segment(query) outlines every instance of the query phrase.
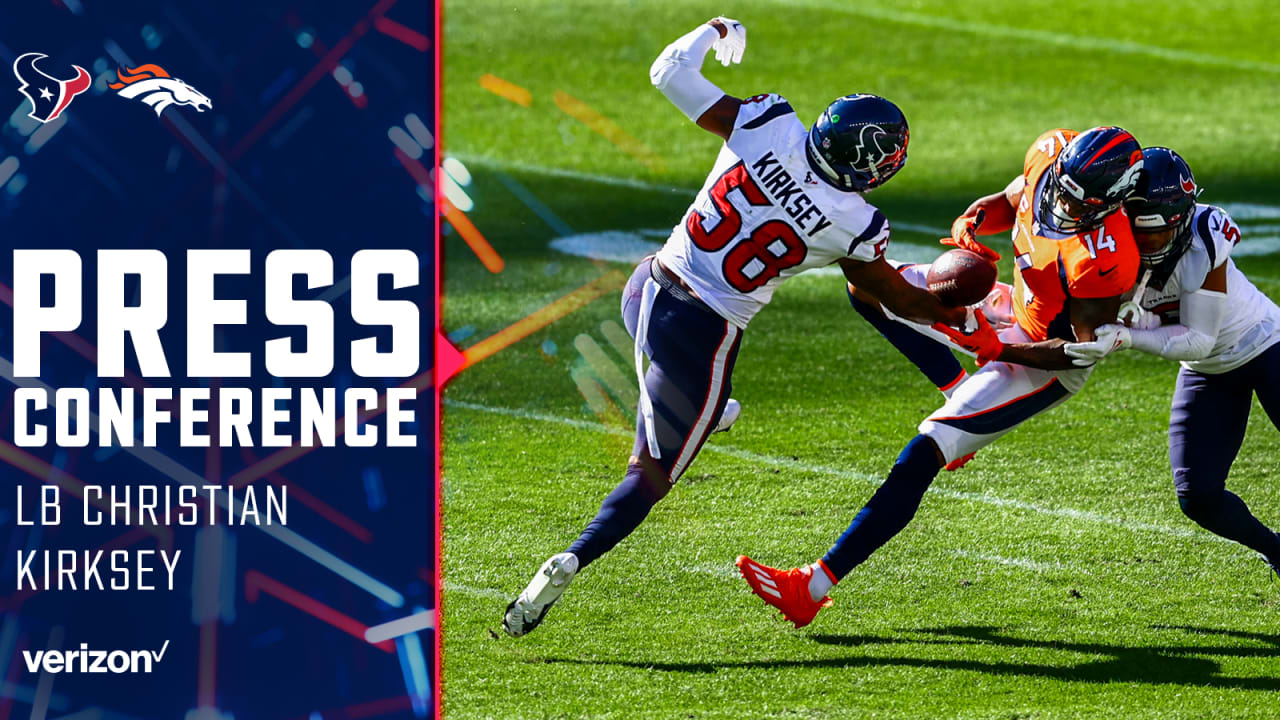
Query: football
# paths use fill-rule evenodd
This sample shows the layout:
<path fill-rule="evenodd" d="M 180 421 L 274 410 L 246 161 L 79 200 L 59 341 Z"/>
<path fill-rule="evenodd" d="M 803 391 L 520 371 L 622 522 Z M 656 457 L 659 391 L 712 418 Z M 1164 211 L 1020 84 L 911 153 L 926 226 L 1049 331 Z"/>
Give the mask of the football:
<path fill-rule="evenodd" d="M 931 265 L 926 278 L 927 288 L 944 304 L 950 306 L 966 306 L 980 302 L 990 293 L 997 279 L 997 269 L 994 263 L 974 252 L 963 249 L 954 249 L 940 255 Z"/>

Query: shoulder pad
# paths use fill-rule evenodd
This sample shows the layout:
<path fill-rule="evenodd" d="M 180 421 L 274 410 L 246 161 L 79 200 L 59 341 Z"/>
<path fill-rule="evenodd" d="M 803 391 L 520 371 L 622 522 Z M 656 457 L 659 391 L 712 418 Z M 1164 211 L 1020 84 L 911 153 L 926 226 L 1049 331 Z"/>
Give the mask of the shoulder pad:
<path fill-rule="evenodd" d="M 1215 269 L 1224 264 L 1241 237 L 1239 228 L 1224 210 L 1216 206 L 1199 204 L 1196 209 L 1196 216 L 1193 220 L 1193 232 L 1203 245 L 1209 257 L 1210 269 Z"/>
<path fill-rule="evenodd" d="M 1045 131 L 1031 144 L 1024 157 L 1024 173 L 1029 175 L 1032 171 L 1033 166 L 1045 167 L 1054 160 L 1061 151 L 1078 133 L 1077 131 L 1061 128 Z"/>
<path fill-rule="evenodd" d="M 789 115 L 794 115 L 794 111 L 786 99 L 774 92 L 752 96 L 743 100 L 735 122 L 735 129 L 753 130 L 762 126 L 777 118 Z"/>
<path fill-rule="evenodd" d="M 846 255 L 861 260 L 872 261 L 884 255 L 890 233 L 890 227 L 886 217 L 879 210 L 867 204 L 867 207 L 871 212 L 863 216 L 867 221 L 864 227 L 852 238 Z"/>

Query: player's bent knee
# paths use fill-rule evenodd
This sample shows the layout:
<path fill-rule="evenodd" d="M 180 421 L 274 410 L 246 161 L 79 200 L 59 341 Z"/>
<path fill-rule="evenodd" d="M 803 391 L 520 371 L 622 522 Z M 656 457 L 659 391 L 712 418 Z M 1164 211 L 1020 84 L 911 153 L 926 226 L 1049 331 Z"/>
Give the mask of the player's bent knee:
<path fill-rule="evenodd" d="M 1222 500 L 1221 496 L 1211 499 L 1200 496 L 1191 496 L 1183 497 L 1179 496 L 1179 502 L 1180 508 L 1186 517 L 1199 524 L 1203 524 L 1216 518 L 1222 506 Z"/>
<path fill-rule="evenodd" d="M 1184 473 L 1180 478 L 1176 472 L 1174 476 L 1183 481 L 1177 483 L 1177 495 L 1180 508 L 1188 518 L 1198 523 L 1212 520 L 1218 516 L 1222 509 L 1224 500 L 1223 488 L 1215 483 L 1213 487 L 1203 487 L 1191 482 L 1186 482 L 1190 478 Z"/>
<path fill-rule="evenodd" d="M 968 448 L 969 443 L 963 432 L 942 424 L 926 420 L 919 425 L 917 439 L 924 438 L 939 462 L 939 467 L 978 448 Z"/>
<path fill-rule="evenodd" d="M 897 465 L 912 465 L 923 471 L 932 469 L 934 473 L 946 464 L 946 458 L 936 441 L 928 435 L 923 433 L 914 437 L 901 452 L 897 460 Z"/>
<path fill-rule="evenodd" d="M 635 478 L 640 482 L 636 483 L 642 487 L 655 503 L 665 497 L 673 485 L 666 469 L 646 452 L 641 457 L 631 456 L 628 464 L 627 475 Z"/>

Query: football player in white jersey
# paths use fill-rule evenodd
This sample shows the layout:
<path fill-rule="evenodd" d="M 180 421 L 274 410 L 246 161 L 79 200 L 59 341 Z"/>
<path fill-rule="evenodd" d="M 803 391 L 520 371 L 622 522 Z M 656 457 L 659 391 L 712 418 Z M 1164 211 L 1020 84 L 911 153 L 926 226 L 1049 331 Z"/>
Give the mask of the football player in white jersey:
<path fill-rule="evenodd" d="M 1242 443 L 1254 393 L 1273 424 L 1280 429 L 1280 308 L 1249 281 L 1229 256 L 1240 239 L 1240 230 L 1223 209 L 1196 202 L 1199 192 L 1190 169 L 1181 157 L 1168 148 L 1155 147 L 1144 150 L 1144 181 L 1127 205 L 1144 270 L 1131 302 L 1122 307 L 1121 318 L 1128 323 L 1101 326 L 1094 342 L 1067 345 L 1067 351 L 1081 364 L 1090 364 L 1117 350 L 1130 348 L 1182 362 L 1172 402 L 1169 433 L 1169 453 L 1179 504 L 1188 517 L 1206 529 L 1261 553 L 1280 575 L 1280 536 L 1254 517 L 1242 499 L 1225 488 L 1225 480 Z"/>
<path fill-rule="evenodd" d="M 649 69 L 651 82 L 692 121 L 725 141 L 708 179 L 661 250 L 640 263 L 623 293 L 622 310 L 626 326 L 635 339 L 635 361 L 641 390 L 634 447 L 623 482 L 605 499 L 597 515 L 566 551 L 550 557 L 504 613 L 503 627 L 513 637 L 534 630 L 577 573 L 630 534 L 675 484 L 719 421 L 729 397 L 732 372 L 744 329 L 782 281 L 805 270 L 838 263 L 848 279 L 899 316 L 967 330 L 974 343 L 997 342 L 988 322 L 970 309 L 943 306 L 934 295 L 905 281 L 883 258 L 890 234 L 888 220 L 861 195 L 889 180 L 905 164 L 909 137 L 907 121 L 895 104 L 874 95 L 848 95 L 833 102 L 808 129 L 783 97 L 765 93 L 742 100 L 728 95 L 702 75 L 700 66 L 711 48 L 724 65 L 741 61 L 747 32 L 736 20 L 716 18 L 669 44 Z M 642 355 L 651 359 L 645 372 Z"/>

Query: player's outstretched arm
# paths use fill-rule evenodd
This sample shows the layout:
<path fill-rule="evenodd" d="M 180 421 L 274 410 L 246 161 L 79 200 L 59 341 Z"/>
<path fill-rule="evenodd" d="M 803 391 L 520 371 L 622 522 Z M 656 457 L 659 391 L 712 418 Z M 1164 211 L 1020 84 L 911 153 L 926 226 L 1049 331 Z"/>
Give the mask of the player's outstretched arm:
<path fill-rule="evenodd" d="M 650 67 L 650 81 L 682 112 L 701 127 L 727 140 L 732 131 L 742 100 L 728 95 L 701 74 L 702 63 L 708 51 L 716 48 L 716 58 L 726 65 L 740 62 L 745 49 L 746 31 L 742 24 L 729 18 L 717 17 L 669 44 Z"/>
<path fill-rule="evenodd" d="M 976 240 L 979 235 L 992 235 L 1008 231 L 1012 228 L 1016 219 L 1016 212 L 1026 180 L 1021 174 L 1015 178 L 1000 192 L 985 196 L 973 202 L 966 211 L 953 222 L 950 237 L 941 239 L 942 243 L 974 251 L 994 261 L 1000 259 L 1000 255 Z"/>
<path fill-rule="evenodd" d="M 861 296 L 872 303 L 877 303 L 898 317 L 925 324 L 946 335 L 960 347 L 975 354 L 981 364 L 995 359 L 1003 347 L 996 333 L 982 312 L 972 307 L 957 307 L 944 304 L 933 294 L 906 281 L 882 256 L 871 262 L 862 262 L 847 258 L 838 261 L 846 278 Z"/>
<path fill-rule="evenodd" d="M 1111 353 L 1129 347 L 1171 360 L 1192 361 L 1204 359 L 1211 354 L 1216 343 L 1226 308 L 1227 266 L 1225 262 L 1217 268 L 1209 272 L 1200 288 L 1183 295 L 1180 301 L 1180 323 L 1149 328 L 1131 328 L 1115 322 L 1097 328 L 1097 338 L 1091 342 L 1069 344 L 1065 349 L 1078 366 L 1096 363 Z"/>
<path fill-rule="evenodd" d="M 1136 349 L 1172 360 L 1191 361 L 1203 359 L 1211 354 L 1216 343 L 1226 311 L 1227 289 L 1227 263 L 1223 262 L 1219 267 L 1209 272 L 1201 288 L 1183 295 L 1180 301 L 1180 324 L 1168 325 L 1153 329 L 1126 329 L 1118 325 L 1118 331 L 1128 332 L 1132 346 Z"/>
<path fill-rule="evenodd" d="M 1077 346 L 1092 343 L 1096 340 L 1109 341 L 1099 337 L 1098 330 L 1114 321 L 1119 311 L 1121 297 L 1114 297 L 1090 299 L 1072 298 L 1070 312 L 1071 322 L 1077 342 L 1071 343 L 1057 338 L 1035 343 L 1016 343 L 1006 345 L 997 359 L 1003 362 L 1010 362 L 1048 370 L 1070 369 L 1081 365 L 1074 356 L 1068 353 L 1068 346 Z M 1082 365 L 1093 364 L 1087 362 Z"/>
<path fill-rule="evenodd" d="M 1019 175 L 1010 181 L 1004 190 L 978 199 L 968 208 L 962 217 L 976 217 L 981 210 L 984 217 L 983 222 L 975 228 L 975 235 L 992 235 L 1009 231 L 1015 223 L 1017 209 L 1025 184 L 1025 176 Z"/>
<path fill-rule="evenodd" d="M 965 308 L 947 306 L 941 303 L 935 295 L 910 283 L 882 257 L 870 262 L 863 262 L 843 257 L 838 262 L 847 280 L 862 292 L 871 297 L 897 316 L 925 324 L 941 323 L 955 327 L 964 326 L 968 314 Z"/>

